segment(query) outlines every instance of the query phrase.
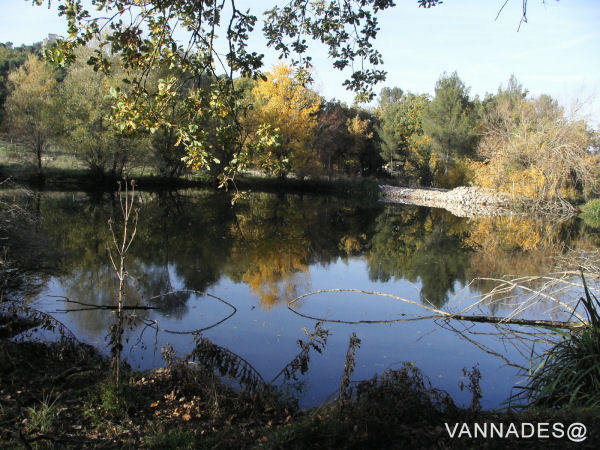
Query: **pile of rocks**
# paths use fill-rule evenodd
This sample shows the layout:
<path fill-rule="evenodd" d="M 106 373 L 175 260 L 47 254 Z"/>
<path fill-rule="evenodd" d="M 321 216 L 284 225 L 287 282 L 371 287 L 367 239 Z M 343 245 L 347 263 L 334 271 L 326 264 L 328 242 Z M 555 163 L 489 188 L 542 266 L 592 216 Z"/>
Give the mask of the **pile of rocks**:
<path fill-rule="evenodd" d="M 460 187 L 450 190 L 438 189 L 398 187 L 386 185 L 380 186 L 383 196 L 383 202 L 407 204 L 443 208 L 448 210 L 457 216 L 464 217 L 484 216 L 495 215 L 510 210 L 511 202 L 507 197 L 497 192 L 477 187 Z"/>

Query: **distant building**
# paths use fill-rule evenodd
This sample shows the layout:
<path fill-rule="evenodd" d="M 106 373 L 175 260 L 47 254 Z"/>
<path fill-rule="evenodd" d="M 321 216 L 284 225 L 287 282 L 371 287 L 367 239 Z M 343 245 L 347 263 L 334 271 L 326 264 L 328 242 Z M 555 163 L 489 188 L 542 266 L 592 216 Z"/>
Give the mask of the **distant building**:
<path fill-rule="evenodd" d="M 55 42 L 60 39 L 60 35 L 56 34 L 49 33 L 47 38 L 45 38 L 42 42 L 42 47 L 46 47 L 46 46 Z"/>

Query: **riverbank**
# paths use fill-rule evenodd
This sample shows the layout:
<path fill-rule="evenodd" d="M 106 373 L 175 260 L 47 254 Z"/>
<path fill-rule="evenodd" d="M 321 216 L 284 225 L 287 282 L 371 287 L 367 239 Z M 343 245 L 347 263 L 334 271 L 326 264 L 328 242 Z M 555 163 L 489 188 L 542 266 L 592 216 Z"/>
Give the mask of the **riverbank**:
<path fill-rule="evenodd" d="M 458 187 L 451 190 L 444 189 L 397 187 L 398 186 L 381 185 L 382 201 L 389 203 L 408 204 L 431 207 L 444 208 L 456 216 L 463 217 L 493 216 L 511 211 L 511 202 L 507 197 L 499 193 L 479 187 Z"/>
<path fill-rule="evenodd" d="M 291 177 L 284 179 L 252 173 L 241 173 L 236 176 L 235 181 L 220 190 L 234 193 L 248 191 L 255 191 L 277 193 L 331 195 L 363 204 L 373 204 L 379 200 L 392 204 L 407 204 L 447 209 L 457 217 L 487 217 L 510 213 L 527 214 L 533 213 L 537 215 L 568 218 L 580 211 L 565 199 L 556 199 L 552 202 L 535 199 L 514 199 L 507 195 L 491 190 L 474 186 L 463 186 L 452 189 L 417 187 L 405 187 L 380 184 L 382 180 L 374 178 L 339 178 L 331 180 L 322 178 L 302 179 Z M 108 177 L 94 178 L 83 168 L 60 166 L 45 167 L 43 177 L 39 176 L 33 167 L 13 163 L 0 166 L 0 179 L 10 179 L 19 184 L 35 189 L 68 191 L 105 192 L 117 192 L 119 180 Z M 131 172 L 126 178 L 136 180 L 137 189 L 157 192 L 193 188 L 204 188 L 217 189 L 219 183 L 215 178 L 206 173 L 189 174 L 171 178 L 142 173 Z"/>
<path fill-rule="evenodd" d="M 377 180 L 370 178 L 340 178 L 332 180 L 322 179 L 300 179 L 291 177 L 284 179 L 262 175 L 240 173 L 236 176 L 235 182 L 220 190 L 229 192 L 244 191 L 253 191 L 298 194 L 316 194 L 331 195 L 360 202 L 376 202 L 380 194 Z M 9 179 L 14 183 L 34 189 L 57 191 L 117 192 L 119 180 L 108 177 L 100 178 L 93 178 L 88 171 L 80 168 L 50 167 L 45 169 L 41 178 L 33 168 L 16 164 L 0 165 L 0 180 Z M 128 180 L 135 180 L 137 189 L 148 191 L 163 191 L 193 188 L 208 188 L 217 190 L 219 182 L 208 174 L 191 174 L 170 178 L 152 174 L 132 173 L 127 175 Z"/>
<path fill-rule="evenodd" d="M 517 414 L 505 412 L 480 411 L 475 404 L 467 408 L 457 407 L 445 392 L 435 389 L 416 367 L 407 363 L 399 369 L 387 371 L 379 377 L 356 383 L 351 396 L 339 398 L 308 411 L 298 409 L 293 399 L 272 388 L 265 388 L 237 391 L 215 374 L 214 367 L 205 367 L 176 360 L 164 367 L 147 373 L 125 372 L 122 384 L 116 387 L 110 377 L 110 364 L 91 348 L 73 343 L 10 342 L 0 340 L 0 448 L 7 448 L 293 448 L 481 448 L 595 448 L 600 436 L 600 419 L 592 411 L 533 411 Z M 455 424 L 493 423 L 508 430 L 511 425 L 519 432 L 526 427 L 559 423 L 567 425 L 580 421 L 588 427 L 587 439 L 582 443 L 572 443 L 564 436 L 557 438 L 506 438 L 476 438 L 465 433 L 449 436 Z"/>
<path fill-rule="evenodd" d="M 452 189 L 402 187 L 386 185 L 380 185 L 383 202 L 395 204 L 407 204 L 447 209 L 455 216 L 462 217 L 486 217 L 507 214 L 529 214 L 566 219 L 576 215 L 580 210 L 566 199 L 560 198 L 550 199 L 528 198 L 513 198 L 500 192 L 475 186 L 462 186 Z"/>

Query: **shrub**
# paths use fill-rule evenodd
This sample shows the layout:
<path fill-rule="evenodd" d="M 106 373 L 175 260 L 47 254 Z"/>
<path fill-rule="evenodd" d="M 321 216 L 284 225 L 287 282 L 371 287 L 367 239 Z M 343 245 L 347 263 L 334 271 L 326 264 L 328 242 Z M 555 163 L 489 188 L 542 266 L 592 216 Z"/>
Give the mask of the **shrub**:
<path fill-rule="evenodd" d="M 595 228 L 600 228 L 600 198 L 596 198 L 589 201 L 581 207 L 582 213 L 582 217 L 585 223 Z"/>
<path fill-rule="evenodd" d="M 594 192 L 598 186 L 598 155 L 588 151 L 592 144 L 590 132 L 585 122 L 567 114 L 554 99 L 544 95 L 531 100 L 520 97 L 499 96 L 484 118 L 483 127 L 483 136 L 477 150 L 480 162 L 474 165 L 475 173 L 475 183 L 481 186 L 495 189 L 519 197 L 525 197 L 539 201 L 556 202 L 563 198 Z"/>

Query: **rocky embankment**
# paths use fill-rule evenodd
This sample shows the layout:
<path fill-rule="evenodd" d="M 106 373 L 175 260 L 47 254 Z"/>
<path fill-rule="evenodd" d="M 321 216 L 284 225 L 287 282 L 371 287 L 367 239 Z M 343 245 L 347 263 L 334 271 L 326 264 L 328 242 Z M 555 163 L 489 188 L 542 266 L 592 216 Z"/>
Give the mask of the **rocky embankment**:
<path fill-rule="evenodd" d="M 390 203 L 410 204 L 448 209 L 454 215 L 461 217 L 490 216 L 510 211 L 510 200 L 502 194 L 487 189 L 476 187 L 460 187 L 450 190 L 422 188 L 412 188 L 381 185 L 382 201 Z"/>

